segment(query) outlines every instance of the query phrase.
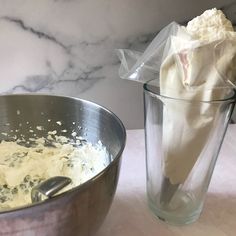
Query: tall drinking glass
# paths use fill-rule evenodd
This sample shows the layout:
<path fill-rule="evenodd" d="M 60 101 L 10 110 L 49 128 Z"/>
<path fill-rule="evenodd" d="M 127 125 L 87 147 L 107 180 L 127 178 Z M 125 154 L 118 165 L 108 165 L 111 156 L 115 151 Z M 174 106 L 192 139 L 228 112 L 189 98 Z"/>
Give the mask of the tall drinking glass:
<path fill-rule="evenodd" d="M 216 100 L 207 100 L 178 99 L 161 95 L 157 81 L 153 80 L 144 84 L 145 135 L 146 155 L 146 165 L 147 191 L 148 203 L 151 210 L 157 217 L 171 224 L 180 225 L 191 223 L 198 219 L 202 210 L 205 198 L 215 165 L 235 103 L 235 91 L 231 89 L 226 89 L 227 98 Z"/>

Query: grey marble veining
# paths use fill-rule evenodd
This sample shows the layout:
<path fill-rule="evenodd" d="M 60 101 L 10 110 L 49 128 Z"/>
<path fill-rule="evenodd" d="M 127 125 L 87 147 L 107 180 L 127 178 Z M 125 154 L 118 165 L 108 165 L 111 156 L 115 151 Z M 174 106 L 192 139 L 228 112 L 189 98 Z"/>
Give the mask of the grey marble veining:
<path fill-rule="evenodd" d="M 118 1 L 98 0 L 94 1 L 90 0 L 44 0 L 40 1 L 20 0 L 12 1 L 0 0 L 0 84 L 0 93 L 43 93 L 56 94 L 79 97 L 93 101 L 105 106 L 117 114 L 128 128 L 139 128 L 143 127 L 142 85 L 129 81 L 121 80 L 118 75 L 119 61 L 114 49 L 125 48 L 143 51 L 155 36 L 159 30 L 172 21 L 183 23 L 207 9 L 215 7 L 223 9 L 228 17 L 235 23 L 236 1 L 224 0 L 205 1 L 183 0 L 176 1 L 170 0 L 122 0 Z"/>

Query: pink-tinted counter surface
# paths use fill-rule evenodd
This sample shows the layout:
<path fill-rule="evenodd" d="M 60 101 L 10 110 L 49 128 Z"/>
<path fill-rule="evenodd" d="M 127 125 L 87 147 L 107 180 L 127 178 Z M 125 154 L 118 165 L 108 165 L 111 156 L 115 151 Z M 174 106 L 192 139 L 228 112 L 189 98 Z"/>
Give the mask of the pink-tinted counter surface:
<path fill-rule="evenodd" d="M 145 180 L 145 153 L 144 130 L 127 130 L 127 142 L 125 150 L 123 154 L 123 160 L 121 168 L 121 173 L 117 190 L 113 203 L 105 221 L 96 236 L 154 236 L 158 235 L 163 236 L 224 236 L 236 236 L 236 125 L 230 125 L 227 132 L 212 178 L 202 214 L 199 220 L 191 225 L 179 227 L 168 225 L 157 219 L 149 210 L 146 203 Z"/>

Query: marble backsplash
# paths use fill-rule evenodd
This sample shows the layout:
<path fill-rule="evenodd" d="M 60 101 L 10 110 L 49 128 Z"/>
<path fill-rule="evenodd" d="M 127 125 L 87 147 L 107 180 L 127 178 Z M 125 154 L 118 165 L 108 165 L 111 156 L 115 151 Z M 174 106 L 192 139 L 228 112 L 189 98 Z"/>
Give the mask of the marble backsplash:
<path fill-rule="evenodd" d="M 200 0 L 196 1 L 192 0 L 121 0 L 117 1 L 113 0 L 18 0 L 12 1 L 0 0 L 0 84 L 0 93 L 45 93 L 78 97 L 92 101 L 102 105 L 113 111 L 129 129 L 143 127 L 143 117 L 142 84 L 120 79 L 118 75 L 119 61 L 114 49 L 125 48 L 140 51 L 144 50 L 160 29 L 173 21 L 184 23 L 205 10 L 214 7 L 222 9 L 231 20 L 236 24 L 236 2 L 228 0 Z"/>

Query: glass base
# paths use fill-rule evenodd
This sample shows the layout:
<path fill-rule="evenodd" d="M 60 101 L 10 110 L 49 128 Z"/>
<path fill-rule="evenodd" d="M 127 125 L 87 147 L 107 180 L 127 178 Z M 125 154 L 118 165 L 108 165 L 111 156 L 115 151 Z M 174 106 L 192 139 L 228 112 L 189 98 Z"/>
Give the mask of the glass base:
<path fill-rule="evenodd" d="M 161 220 L 167 223 L 180 226 L 181 225 L 185 225 L 190 224 L 194 222 L 199 218 L 202 211 L 202 204 L 199 205 L 192 196 L 187 194 L 181 193 L 179 193 L 177 197 L 176 195 L 175 197 L 176 198 L 167 205 L 162 205 L 161 203 L 160 205 L 160 200 L 158 200 L 159 203 L 154 203 L 152 199 L 148 198 L 148 203 L 149 207 L 153 214 Z M 159 197 L 156 199 L 160 199 Z"/>

